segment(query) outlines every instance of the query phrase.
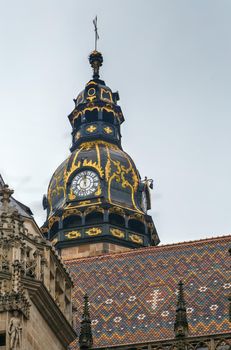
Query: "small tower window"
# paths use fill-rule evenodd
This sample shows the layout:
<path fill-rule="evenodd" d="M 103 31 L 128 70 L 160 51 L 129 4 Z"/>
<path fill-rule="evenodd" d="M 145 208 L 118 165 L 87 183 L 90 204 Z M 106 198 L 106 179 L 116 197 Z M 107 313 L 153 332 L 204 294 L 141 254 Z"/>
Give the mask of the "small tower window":
<path fill-rule="evenodd" d="M 115 121 L 114 114 L 111 112 L 103 111 L 103 121 L 107 123 L 114 124 L 114 119 Z"/>
<path fill-rule="evenodd" d="M 145 232 L 145 225 L 140 221 L 134 219 L 130 219 L 128 225 L 129 229 L 136 232 L 144 234 Z"/>
<path fill-rule="evenodd" d="M 97 212 L 91 212 L 93 213 L 89 213 L 86 217 L 85 221 L 86 225 L 95 224 L 102 223 L 103 221 L 103 213 Z"/>
<path fill-rule="evenodd" d="M 98 110 L 96 109 L 91 110 L 93 111 L 86 111 L 85 114 L 85 119 L 87 123 L 96 122 L 98 119 Z"/>
<path fill-rule="evenodd" d="M 0 333 L 0 347 L 3 346 L 7 345 L 6 344 L 6 334 L 4 333 Z"/>
<path fill-rule="evenodd" d="M 82 220 L 80 216 L 76 215 L 72 215 L 68 217 L 63 220 L 63 228 L 65 229 L 69 228 L 73 228 L 77 226 L 80 226 L 82 224 Z"/>
<path fill-rule="evenodd" d="M 208 346 L 204 343 L 200 343 L 196 346 L 196 350 L 208 350 Z"/>
<path fill-rule="evenodd" d="M 115 213 L 110 213 L 109 216 L 109 222 L 110 224 L 124 227 L 125 225 L 125 220 L 122 216 Z"/>

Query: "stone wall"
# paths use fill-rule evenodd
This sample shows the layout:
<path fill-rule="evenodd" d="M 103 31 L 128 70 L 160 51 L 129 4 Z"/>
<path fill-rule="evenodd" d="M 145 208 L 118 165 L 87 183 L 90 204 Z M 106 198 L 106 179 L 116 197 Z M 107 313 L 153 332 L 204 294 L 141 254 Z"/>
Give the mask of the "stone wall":
<path fill-rule="evenodd" d="M 106 253 L 110 254 L 111 253 L 117 253 L 124 252 L 130 250 L 130 248 L 125 247 L 111 243 L 101 242 L 102 243 L 89 244 L 85 244 L 78 246 L 72 247 L 62 248 L 61 253 L 62 259 L 65 260 L 69 260 L 75 258 L 80 258 L 94 256 L 101 255 Z"/>
<path fill-rule="evenodd" d="M 55 334 L 48 325 L 36 307 L 31 303 L 30 313 L 30 317 L 28 320 L 22 317 L 22 315 L 19 316 L 21 328 L 20 334 L 21 340 L 21 347 L 17 346 L 17 350 L 42 350 L 46 349 L 53 350 L 62 350 L 66 349 L 62 345 L 59 340 Z M 6 346 L 0 346 L 0 350 L 7 350 L 11 349 L 10 344 L 9 326 L 14 313 L 4 312 L 6 313 L 0 313 L 0 335 L 5 334 L 6 336 Z"/>
<path fill-rule="evenodd" d="M 61 344 L 57 337 L 48 325 L 36 307 L 32 303 L 30 311 L 30 319 L 24 323 L 23 328 L 23 332 L 22 336 L 23 340 L 23 345 L 22 349 L 39 350 L 49 349 L 50 350 L 63 350 L 65 349 Z"/>

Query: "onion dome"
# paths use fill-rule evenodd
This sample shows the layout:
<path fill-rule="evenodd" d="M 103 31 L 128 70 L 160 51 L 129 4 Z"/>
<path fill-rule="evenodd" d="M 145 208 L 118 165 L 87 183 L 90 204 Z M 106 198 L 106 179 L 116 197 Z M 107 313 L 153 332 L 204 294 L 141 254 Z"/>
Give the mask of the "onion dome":
<path fill-rule="evenodd" d="M 150 206 L 150 182 L 146 178 L 142 182 L 138 171 L 131 157 L 122 149 L 120 127 L 124 120 L 121 108 L 117 104 L 119 97 L 118 92 L 114 93 L 99 77 L 99 69 L 103 61 L 102 54 L 94 50 L 89 57 L 89 61 L 93 69 L 93 78 L 87 83 L 85 89 L 75 98 L 75 108 L 68 117 L 72 127 L 72 138 L 71 155 L 57 168 L 52 177 L 48 189 L 48 193 L 43 202 L 44 206 L 47 211 L 47 220 L 42 229 L 52 241 L 60 248 L 72 245 L 78 245 L 86 243 L 105 242 L 112 242 L 129 248 L 159 244 L 159 239 L 152 218 L 146 213 Z"/>

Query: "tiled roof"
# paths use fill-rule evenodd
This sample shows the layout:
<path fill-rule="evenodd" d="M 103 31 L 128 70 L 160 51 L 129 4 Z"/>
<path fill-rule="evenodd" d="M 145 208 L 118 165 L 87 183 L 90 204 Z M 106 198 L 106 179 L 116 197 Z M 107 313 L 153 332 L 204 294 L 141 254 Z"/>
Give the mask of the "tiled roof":
<path fill-rule="evenodd" d="M 74 300 L 77 307 L 76 318 L 77 332 L 82 312 L 83 296 L 86 291 L 89 295 L 94 347 L 112 346 L 122 344 L 141 343 L 159 340 L 174 338 L 174 322 L 177 297 L 176 298 L 177 284 L 181 279 L 184 283 L 184 288 L 190 336 L 196 336 L 210 334 L 227 333 L 231 332 L 228 314 L 229 305 L 227 297 L 231 292 L 230 263 L 228 250 L 231 245 L 231 235 L 215 238 L 170 245 L 138 249 L 124 253 L 107 255 L 97 257 L 71 260 L 67 262 L 75 281 Z"/>

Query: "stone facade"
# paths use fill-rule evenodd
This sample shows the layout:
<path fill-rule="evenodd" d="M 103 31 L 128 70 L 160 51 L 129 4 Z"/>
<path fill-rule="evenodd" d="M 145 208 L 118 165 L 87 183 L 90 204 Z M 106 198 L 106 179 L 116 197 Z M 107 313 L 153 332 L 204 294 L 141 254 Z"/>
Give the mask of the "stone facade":
<path fill-rule="evenodd" d="M 61 255 L 63 259 L 63 260 L 67 260 L 86 257 L 95 256 L 101 255 L 107 253 L 117 253 L 124 252 L 130 250 L 130 248 L 110 243 L 102 242 L 98 243 L 92 244 L 94 243 L 85 244 L 78 246 L 63 248 L 61 251 Z"/>
<path fill-rule="evenodd" d="M 26 219 L 26 224 L 24 224 L 24 219 L 15 206 L 11 196 L 13 191 L 9 189 L 7 185 L 3 184 L 0 188 L 1 201 L 0 210 L 0 323 L 0 349 L 19 350 L 33 349 L 38 350 L 46 348 L 52 350 L 66 349 L 70 342 L 75 339 L 76 335 L 72 327 L 72 302 L 71 297 L 72 285 L 72 281 L 70 276 L 52 245 L 43 238 L 39 230 L 32 217 Z"/>

